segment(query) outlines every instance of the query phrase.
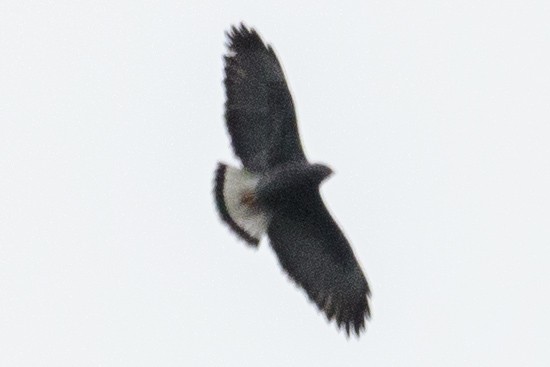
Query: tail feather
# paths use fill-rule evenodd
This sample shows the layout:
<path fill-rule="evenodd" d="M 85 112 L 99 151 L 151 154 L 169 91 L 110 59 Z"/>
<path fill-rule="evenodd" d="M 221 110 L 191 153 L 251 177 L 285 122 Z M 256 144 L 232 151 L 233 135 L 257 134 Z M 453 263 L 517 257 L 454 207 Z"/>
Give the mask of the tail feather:
<path fill-rule="evenodd" d="M 215 176 L 215 187 L 214 194 L 217 207 L 222 220 L 238 235 L 248 243 L 257 247 L 262 236 L 267 230 L 268 219 L 266 213 L 260 208 L 255 200 L 255 189 L 259 180 L 257 176 L 246 171 L 242 170 L 219 163 Z"/>

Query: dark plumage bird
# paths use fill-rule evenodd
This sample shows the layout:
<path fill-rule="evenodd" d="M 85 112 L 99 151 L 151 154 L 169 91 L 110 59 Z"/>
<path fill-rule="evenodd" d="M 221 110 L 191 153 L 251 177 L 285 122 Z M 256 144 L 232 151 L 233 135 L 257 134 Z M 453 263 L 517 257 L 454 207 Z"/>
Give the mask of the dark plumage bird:
<path fill-rule="evenodd" d="M 365 319 L 370 317 L 368 301 L 370 290 L 362 271 L 347 240 L 327 210 L 320 195 L 319 184 L 333 172 L 326 165 L 309 163 L 304 154 L 299 136 L 293 102 L 280 64 L 272 48 L 264 43 L 254 29 L 250 29 L 241 24 L 239 28 L 233 27 L 228 33 L 228 50 L 225 56 L 226 121 L 235 153 L 241 160 L 244 168 L 240 169 L 219 163 L 215 179 L 215 200 L 222 219 L 236 233 L 250 245 L 257 246 L 262 236 L 266 233 L 283 268 L 298 285 L 304 289 L 309 297 L 326 315 L 329 320 L 335 319 L 338 327 L 344 327 L 348 336 L 351 328 L 358 336 L 365 326 Z"/>

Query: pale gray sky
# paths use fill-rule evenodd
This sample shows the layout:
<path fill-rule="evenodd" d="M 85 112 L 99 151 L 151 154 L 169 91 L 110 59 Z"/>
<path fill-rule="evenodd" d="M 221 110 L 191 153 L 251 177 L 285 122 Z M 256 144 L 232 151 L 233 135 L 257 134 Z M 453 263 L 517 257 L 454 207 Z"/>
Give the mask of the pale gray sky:
<path fill-rule="evenodd" d="M 56 1 L 46 2 L 2 0 L 0 12 L 0 365 L 5 366 L 504 366 L 548 366 L 550 254 L 550 3 L 546 1 L 280 1 L 276 2 L 234 1 Z M 219 222 L 211 194 L 213 171 L 219 159 L 235 165 L 223 119 L 222 59 L 225 29 L 243 19 L 275 47 L 284 65 L 295 100 L 305 150 L 311 160 L 325 162 L 337 172 L 322 188 L 325 200 L 349 238 L 373 288 L 373 319 L 362 339 L 348 339 L 323 317 L 281 270 L 266 240 L 256 252 L 245 246 Z"/>

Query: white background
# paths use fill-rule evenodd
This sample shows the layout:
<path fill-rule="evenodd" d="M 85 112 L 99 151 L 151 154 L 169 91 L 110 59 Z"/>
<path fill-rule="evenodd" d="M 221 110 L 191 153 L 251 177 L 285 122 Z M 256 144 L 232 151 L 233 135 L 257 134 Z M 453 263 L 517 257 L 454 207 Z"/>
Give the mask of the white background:
<path fill-rule="evenodd" d="M 0 1 L 0 366 L 466 366 L 548 366 L 550 362 L 549 270 L 550 252 L 550 3 L 546 1 L 301 1 L 268 2 L 256 1 L 46 1 Z M 237 240 L 219 220 L 211 196 L 213 171 L 218 160 L 236 164 L 223 121 L 222 59 L 225 29 L 242 20 L 255 27 L 281 57 L 295 99 L 304 146 L 310 160 L 328 163 L 337 172 L 322 188 L 324 198 L 350 240 L 373 288 L 373 318 L 361 339 L 348 339 L 326 320 L 282 272 L 266 240 L 256 252 Z"/>

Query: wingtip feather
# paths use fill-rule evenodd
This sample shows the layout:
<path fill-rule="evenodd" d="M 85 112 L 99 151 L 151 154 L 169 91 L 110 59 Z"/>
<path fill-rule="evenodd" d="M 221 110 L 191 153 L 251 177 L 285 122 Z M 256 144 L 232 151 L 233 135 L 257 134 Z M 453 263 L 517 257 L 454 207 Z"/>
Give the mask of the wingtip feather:
<path fill-rule="evenodd" d="M 260 47 L 266 47 L 264 43 L 255 29 L 247 26 L 242 22 L 241 22 L 238 27 L 234 25 L 231 26 L 229 31 L 225 32 L 228 41 L 226 44 L 229 50 L 233 52 L 241 52 L 244 50 Z"/>
<path fill-rule="evenodd" d="M 321 295 L 311 298 L 325 315 L 328 321 L 334 319 L 338 329 L 343 329 L 347 337 L 354 334 L 358 337 L 366 330 L 366 320 L 369 320 L 371 316 L 368 302 L 366 294 L 364 301 L 354 302 L 350 303 L 343 298 L 330 294 L 326 295 Z"/>

